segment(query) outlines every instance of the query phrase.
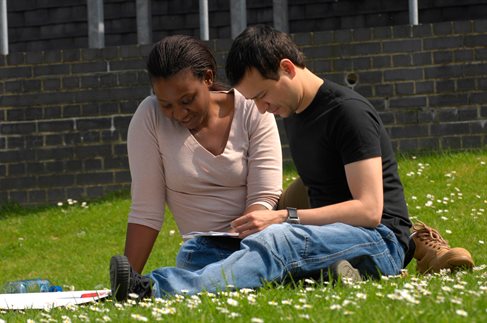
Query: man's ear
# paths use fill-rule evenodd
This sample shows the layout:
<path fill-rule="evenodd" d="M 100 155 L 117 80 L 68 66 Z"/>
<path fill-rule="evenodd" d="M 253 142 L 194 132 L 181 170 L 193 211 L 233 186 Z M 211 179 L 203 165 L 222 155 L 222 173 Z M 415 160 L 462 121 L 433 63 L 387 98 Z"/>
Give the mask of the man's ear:
<path fill-rule="evenodd" d="M 291 60 L 285 58 L 280 61 L 280 69 L 291 78 L 292 78 L 295 76 L 296 72 L 296 67 L 292 62 Z"/>

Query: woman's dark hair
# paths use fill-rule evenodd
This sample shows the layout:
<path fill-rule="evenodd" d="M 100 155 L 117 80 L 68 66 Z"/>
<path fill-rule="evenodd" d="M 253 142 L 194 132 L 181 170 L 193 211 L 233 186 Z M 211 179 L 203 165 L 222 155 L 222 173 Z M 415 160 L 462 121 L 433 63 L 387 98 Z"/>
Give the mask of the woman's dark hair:
<path fill-rule="evenodd" d="M 217 66 L 215 58 L 208 47 L 202 41 L 190 36 L 182 35 L 172 35 L 164 38 L 155 44 L 149 54 L 147 61 L 147 70 L 151 79 L 158 78 L 168 78 L 185 69 L 190 69 L 195 77 L 202 80 L 208 70 L 211 70 L 213 75 L 211 90 L 221 90 L 227 87 L 219 83 L 215 82 Z"/>
<path fill-rule="evenodd" d="M 246 72 L 252 68 L 256 68 L 264 78 L 279 80 L 278 72 L 281 59 L 290 59 L 297 67 L 305 68 L 304 56 L 297 46 L 292 40 L 288 34 L 279 31 L 268 25 L 255 25 L 246 28 L 233 42 L 227 57 L 225 70 L 227 78 L 231 85 L 234 86 L 242 80 Z"/>

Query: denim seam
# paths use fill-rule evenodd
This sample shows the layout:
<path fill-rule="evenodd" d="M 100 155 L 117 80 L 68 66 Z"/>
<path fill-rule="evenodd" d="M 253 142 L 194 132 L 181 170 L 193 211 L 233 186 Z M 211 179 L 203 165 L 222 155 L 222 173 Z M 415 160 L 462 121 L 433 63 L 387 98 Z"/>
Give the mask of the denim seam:
<path fill-rule="evenodd" d="M 344 254 L 348 254 L 352 251 L 359 249 L 374 247 L 378 247 L 380 244 L 384 245 L 383 241 L 377 241 L 375 242 L 371 242 L 359 244 L 355 245 L 351 247 L 332 254 L 324 255 L 326 256 L 314 257 L 306 258 L 296 262 L 300 266 L 306 263 L 323 263 L 329 261 L 334 258 L 336 261 L 340 260 Z M 370 254 L 371 256 L 375 256 L 379 255 L 385 251 L 380 251 L 382 252 Z M 387 245 L 386 248 L 387 250 Z"/>
<path fill-rule="evenodd" d="M 309 243 L 309 238 L 310 237 L 306 236 L 304 238 L 304 245 L 303 249 L 301 253 L 301 257 L 304 258 L 306 257 L 308 253 Z"/>
<path fill-rule="evenodd" d="M 268 248 L 265 249 L 269 250 L 269 252 L 273 258 L 277 261 L 286 272 L 288 271 L 286 264 L 286 263 L 271 246 L 272 245 L 268 244 L 266 240 L 261 238 L 258 236 L 254 238 L 258 239 L 264 245 Z M 281 273 L 270 279 L 270 281 L 278 280 L 276 279 L 278 278 L 282 279 L 284 275 L 284 272 L 281 272 Z"/>

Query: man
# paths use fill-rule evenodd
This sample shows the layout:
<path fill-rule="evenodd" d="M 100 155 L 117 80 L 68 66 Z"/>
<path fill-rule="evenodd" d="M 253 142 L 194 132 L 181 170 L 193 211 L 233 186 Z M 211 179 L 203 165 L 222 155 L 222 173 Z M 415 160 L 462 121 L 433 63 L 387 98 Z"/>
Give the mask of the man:
<path fill-rule="evenodd" d="M 303 55 L 287 34 L 275 30 L 267 25 L 249 27 L 236 38 L 227 57 L 226 74 L 231 84 L 247 98 L 253 99 L 261 113 L 270 112 L 285 118 L 284 123 L 294 163 L 308 193 L 310 208 L 294 210 L 302 224 L 328 227 L 341 226 L 341 231 L 325 230 L 327 236 L 322 240 L 326 244 L 342 239 L 337 249 L 327 251 L 326 256 L 340 255 L 358 268 L 363 275 L 375 276 L 377 272 L 388 273 L 387 269 L 374 248 L 382 242 L 386 247 L 381 250 L 394 266 L 405 267 L 413 255 L 418 261 L 419 273 L 437 272 L 443 269 L 473 268 L 473 260 L 468 251 L 462 248 L 450 248 L 437 231 L 421 223 L 415 225 L 411 241 L 409 235 L 410 222 L 394 155 L 389 139 L 379 116 L 369 101 L 352 90 L 319 77 L 306 68 Z M 266 224 L 261 218 L 270 218 L 282 211 L 268 211 L 248 214 L 235 221 L 236 232 L 254 232 L 263 228 Z"/>

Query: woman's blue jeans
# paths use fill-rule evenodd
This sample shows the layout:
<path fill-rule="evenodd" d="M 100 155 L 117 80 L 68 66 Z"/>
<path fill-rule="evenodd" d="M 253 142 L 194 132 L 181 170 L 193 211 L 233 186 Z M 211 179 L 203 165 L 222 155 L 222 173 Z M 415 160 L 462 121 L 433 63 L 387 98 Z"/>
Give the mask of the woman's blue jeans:
<path fill-rule="evenodd" d="M 225 245 L 226 239 L 200 237 L 186 241 L 182 246 L 177 257 L 177 267 L 165 267 L 154 270 L 147 276 L 153 280 L 153 296 L 158 297 L 180 293 L 195 294 L 201 291 L 215 292 L 228 289 L 253 288 L 261 287 L 264 282 L 281 282 L 287 279 L 297 279 L 316 276 L 321 273 L 326 276 L 328 267 L 339 260 L 347 260 L 364 275 L 374 276 L 399 274 L 404 260 L 404 250 L 391 230 L 382 224 L 373 229 L 352 226 L 340 223 L 320 226 L 304 225 L 293 225 L 284 223 L 273 225 L 236 243 Z"/>

